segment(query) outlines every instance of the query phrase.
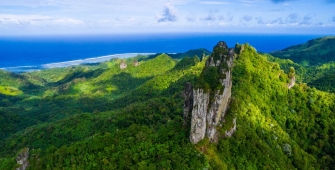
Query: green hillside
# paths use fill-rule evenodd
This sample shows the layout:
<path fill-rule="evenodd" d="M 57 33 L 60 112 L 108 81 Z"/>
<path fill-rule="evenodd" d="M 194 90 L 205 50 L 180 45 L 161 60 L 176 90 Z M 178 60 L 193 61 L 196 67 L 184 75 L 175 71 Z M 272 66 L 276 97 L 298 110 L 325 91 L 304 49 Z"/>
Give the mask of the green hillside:
<path fill-rule="evenodd" d="M 189 57 L 198 56 L 200 58 L 204 56 L 207 56 L 211 54 L 211 52 L 206 49 L 202 48 L 198 49 L 195 49 L 186 51 L 186 52 L 181 53 L 177 53 L 167 54 L 171 57 L 175 59 L 181 59 L 185 57 Z M 147 59 L 151 59 L 156 57 L 157 56 L 161 54 L 159 53 L 157 54 L 155 54 L 148 57 Z"/>
<path fill-rule="evenodd" d="M 310 86 L 327 92 L 335 92 L 334 87 L 334 78 L 335 62 L 333 61 L 328 62 L 321 65 L 313 66 L 304 66 L 300 64 L 296 63 L 292 61 L 293 60 L 276 58 L 268 54 L 264 54 L 267 58 L 270 61 L 278 63 L 283 70 L 287 73 L 289 71 L 290 67 L 294 67 L 296 71 L 297 79 L 297 81 L 302 83 L 306 83 Z"/>
<path fill-rule="evenodd" d="M 332 64 L 308 68 L 287 60 L 278 59 L 266 54 L 258 54 L 251 45 L 245 44 L 236 48 L 238 52 L 232 72 L 233 78 L 232 99 L 230 108 L 225 118 L 225 124 L 217 130 L 222 133 L 230 127 L 231 119 L 237 117 L 237 131 L 229 138 L 221 138 L 218 143 L 212 143 L 206 138 L 195 145 L 191 144 L 189 138 L 190 127 L 184 124 L 183 115 L 184 100 L 183 93 L 185 83 L 190 82 L 194 85 L 203 79 L 210 83 L 206 75 L 202 75 L 207 57 L 201 59 L 191 56 L 176 60 L 165 54 L 152 58 L 143 56 L 124 60 L 127 64 L 127 68 L 120 70 L 121 59 L 116 59 L 93 66 L 81 66 L 47 70 L 19 75 L 26 82 L 35 85 L 28 88 L 24 85 L 14 86 L 19 81 L 6 72 L 13 84 L 3 84 L 3 86 L 12 86 L 24 92 L 16 96 L 5 94 L 0 95 L 0 169 L 15 169 L 17 155 L 29 150 L 29 169 L 230 169 L 332 169 L 335 165 L 335 126 L 335 95 L 312 88 L 303 83 L 313 71 L 312 69 L 331 70 Z M 290 67 L 294 67 L 300 80 L 292 89 L 287 88 L 291 77 L 287 74 Z M 315 84 L 319 89 L 331 87 L 331 85 Z M 321 79 L 313 80 L 310 83 L 324 81 Z M 318 77 L 330 76 L 322 74 Z M 204 72 L 210 75 L 210 70 Z M 138 61 L 138 65 L 133 64 Z"/>
<path fill-rule="evenodd" d="M 335 37 L 333 36 L 326 36 L 328 37 L 323 37 L 315 39 L 310 40 L 306 43 L 286 48 L 282 50 L 271 52 L 270 54 L 276 57 L 284 59 L 289 59 L 304 66 L 311 66 L 320 65 L 335 60 Z"/>

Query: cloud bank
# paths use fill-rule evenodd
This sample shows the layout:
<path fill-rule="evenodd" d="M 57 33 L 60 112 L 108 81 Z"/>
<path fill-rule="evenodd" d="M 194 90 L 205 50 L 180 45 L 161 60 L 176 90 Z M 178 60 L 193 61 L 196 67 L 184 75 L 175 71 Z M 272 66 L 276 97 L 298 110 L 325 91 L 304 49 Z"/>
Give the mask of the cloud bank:
<path fill-rule="evenodd" d="M 21 26 L 26 26 L 30 25 L 35 26 L 51 26 L 49 25 L 58 26 L 65 26 L 82 24 L 84 23 L 83 21 L 71 18 L 63 17 L 55 17 L 39 15 L 22 15 L 4 14 L 0 14 L 0 22 L 3 24 L 15 24 Z"/>

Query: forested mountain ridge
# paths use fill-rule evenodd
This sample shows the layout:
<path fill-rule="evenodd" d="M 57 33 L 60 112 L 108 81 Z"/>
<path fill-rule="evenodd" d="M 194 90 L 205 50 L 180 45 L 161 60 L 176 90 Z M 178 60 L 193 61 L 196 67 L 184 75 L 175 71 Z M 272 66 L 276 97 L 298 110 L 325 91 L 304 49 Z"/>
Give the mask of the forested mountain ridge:
<path fill-rule="evenodd" d="M 335 60 L 335 48 L 334 50 L 335 42 L 335 36 L 325 36 L 327 37 L 323 37 L 315 39 L 310 40 L 306 43 L 293 46 L 280 50 L 269 53 L 275 57 L 286 59 L 289 59 L 295 62 L 304 66 L 310 66 L 321 65 L 328 62 L 333 61 Z"/>
<path fill-rule="evenodd" d="M 312 87 L 329 92 L 335 92 L 335 77 L 334 73 L 335 67 L 335 36 L 328 36 L 310 40 L 306 43 L 294 46 L 281 50 L 270 53 L 272 55 L 265 54 L 268 58 L 271 61 L 279 63 L 282 69 L 288 71 L 290 67 L 294 67 L 296 71 L 297 75 L 297 81 L 305 83 Z"/>
<path fill-rule="evenodd" d="M 235 46 L 236 54 L 231 72 L 232 80 L 231 103 L 221 126 L 215 128 L 222 135 L 233 126 L 236 117 L 236 131 L 230 138 L 224 137 L 212 144 L 208 136 L 194 145 L 189 141 L 191 126 L 185 126 L 183 117 L 184 111 L 184 98 L 183 93 L 186 83 L 196 84 L 209 77 L 220 78 L 220 75 L 215 76 L 204 70 L 209 57 L 187 57 L 180 60 L 175 60 L 164 54 L 148 60 L 143 56 L 125 60 L 127 68 L 120 70 L 121 59 L 116 59 L 94 66 L 80 66 L 72 68 L 64 68 L 61 72 L 57 69 L 23 74 L 34 86 L 24 89 L 16 87 L 24 93 L 14 96 L 2 95 L 1 103 L 8 102 L 0 105 L 0 121 L 7 124 L 2 124 L 0 144 L 0 169 L 15 169 L 18 154 L 22 158 L 27 154 L 29 163 L 28 169 L 332 169 L 335 165 L 334 159 L 335 139 L 335 98 L 334 94 L 320 91 L 301 82 L 289 89 L 288 85 L 292 75 L 288 70 L 293 66 L 298 77 L 299 64 L 278 60 L 265 54 L 260 54 L 249 44 Z M 132 64 L 136 60 L 140 63 L 136 66 Z M 210 88 L 211 84 L 204 85 Z"/>

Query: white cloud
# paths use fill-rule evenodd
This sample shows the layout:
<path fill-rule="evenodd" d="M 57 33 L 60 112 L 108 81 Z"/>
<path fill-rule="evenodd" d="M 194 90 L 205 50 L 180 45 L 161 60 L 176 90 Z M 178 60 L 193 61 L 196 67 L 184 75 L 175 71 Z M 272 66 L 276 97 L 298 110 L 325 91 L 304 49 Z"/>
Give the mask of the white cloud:
<path fill-rule="evenodd" d="M 126 0 L 0 0 L 0 34 L 14 34 L 12 30 L 16 29 L 22 32 L 27 29 L 27 34 L 34 33 L 39 33 L 46 30 L 53 34 L 63 29 L 62 33 L 71 32 L 77 32 L 81 30 L 91 33 L 95 33 L 99 31 L 108 33 L 128 31 L 131 32 L 152 31 L 150 30 L 169 31 L 173 30 L 180 31 L 186 31 L 190 28 L 194 30 L 207 31 L 211 29 L 217 28 L 221 25 L 234 31 L 238 28 L 244 28 L 246 25 L 251 26 L 255 25 L 263 29 L 267 29 L 269 25 L 274 28 L 281 28 L 285 27 L 290 28 L 313 26 L 318 26 L 319 24 L 335 26 L 335 17 L 333 11 L 332 4 L 326 4 L 326 0 L 322 0 L 323 5 L 318 1 L 311 1 L 307 3 L 300 0 L 216 0 L 138 0 L 134 1 Z M 285 6 L 289 2 L 291 6 Z"/>
<path fill-rule="evenodd" d="M 22 15 L 4 14 L 0 14 L 0 21 L 4 24 L 16 24 L 21 26 L 25 26 L 29 25 L 36 26 L 55 25 L 60 25 L 58 26 L 65 25 L 76 25 L 85 23 L 83 21 L 65 17 L 55 17 L 39 15 Z"/>
<path fill-rule="evenodd" d="M 299 22 L 300 18 L 298 14 L 296 13 L 292 13 L 286 18 L 286 22 L 292 24 L 297 24 Z"/>
<path fill-rule="evenodd" d="M 162 15 L 158 17 L 157 22 L 173 22 L 177 21 L 177 11 L 173 5 L 170 4 L 172 3 L 167 3 L 164 8 Z"/>

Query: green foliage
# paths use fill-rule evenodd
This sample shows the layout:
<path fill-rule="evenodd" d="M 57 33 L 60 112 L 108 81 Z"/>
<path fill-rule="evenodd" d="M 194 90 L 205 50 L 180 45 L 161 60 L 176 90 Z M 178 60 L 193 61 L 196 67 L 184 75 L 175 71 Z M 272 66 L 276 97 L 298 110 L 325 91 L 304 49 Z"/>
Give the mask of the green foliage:
<path fill-rule="evenodd" d="M 212 56 L 214 59 L 214 61 L 220 60 L 221 58 L 222 53 L 224 55 L 228 54 L 228 49 L 217 46 L 215 47 L 214 47 L 213 51 L 215 51 L 211 54 L 213 54 Z"/>
<path fill-rule="evenodd" d="M 1 69 L 0 70 L 0 86 L 7 86 L 18 87 L 18 85 L 19 87 L 18 80 L 20 80 L 20 76 L 13 73 L 10 73 L 5 71 Z"/>
<path fill-rule="evenodd" d="M 24 75 L 33 77 L 37 77 L 41 78 L 47 82 L 50 83 L 56 82 L 61 80 L 75 68 L 67 67 L 65 68 L 52 68 L 41 71 L 35 71 L 27 73 L 24 73 Z"/>
<path fill-rule="evenodd" d="M 45 70 L 17 75 L 0 71 L 0 87 L 14 87 L 24 92 L 20 96 L 11 96 L 0 94 L 0 169 L 13 169 L 17 166 L 15 156 L 23 148 L 30 148 L 30 169 L 312 169 L 332 169 L 335 165 L 334 158 L 335 124 L 335 95 L 317 90 L 299 82 L 291 89 L 287 89 L 287 84 L 292 76 L 296 75 L 300 82 L 309 80 L 310 84 L 331 89 L 332 84 L 331 73 L 333 62 L 313 67 L 305 67 L 288 60 L 278 59 L 266 54 L 258 54 L 253 47 L 245 43 L 244 48 L 235 61 L 233 72 L 232 102 L 222 127 L 218 127 L 218 131 L 222 134 L 233 127 L 232 120 L 237 117 L 237 130 L 231 138 L 221 138 L 217 144 L 211 144 L 207 138 L 193 146 L 189 141 L 189 127 L 184 127 L 182 118 L 184 101 L 182 95 L 184 84 L 188 82 L 212 92 L 223 88 L 217 79 L 225 78 L 216 67 L 205 67 L 206 57 L 201 61 L 196 57 L 186 57 L 178 61 L 164 54 L 151 59 L 144 56 L 125 60 L 129 67 L 123 70 L 119 69 L 120 58 L 96 65 L 86 65 L 70 68 Z M 136 67 L 131 64 L 135 59 L 141 62 Z M 320 82 L 330 82 L 324 85 Z M 309 76 L 316 75 L 315 79 Z"/>
<path fill-rule="evenodd" d="M 23 93 L 22 91 L 14 87 L 2 86 L 0 86 L 0 94 L 9 95 L 14 96 L 19 95 Z"/>
<path fill-rule="evenodd" d="M 312 81 L 308 83 L 309 86 L 314 87 L 321 90 L 329 92 L 335 93 L 335 75 L 330 73 L 329 74 L 317 79 Z"/>
<path fill-rule="evenodd" d="M 166 55 L 161 55 L 151 60 L 142 60 L 137 67 L 130 65 L 124 70 L 120 70 L 118 66 L 119 59 L 108 62 L 109 67 L 98 74 L 91 74 L 91 70 L 86 71 L 80 67 L 71 69 L 62 79 L 51 83 L 47 83 L 40 90 L 52 91 L 54 95 L 28 96 L 22 100 L 16 101 L 12 100 L 18 108 L 17 117 L 13 117 L 13 121 L 9 121 L 10 111 L 14 111 L 14 107 L 1 108 L 5 117 L 1 120 L 7 121 L 6 126 L 17 125 L 7 130 L 0 141 L 0 163 L 5 163 L 10 167 L 15 166 L 13 162 L 15 153 L 24 147 L 33 148 L 30 153 L 30 169 L 67 169 L 71 168 L 79 169 L 197 169 L 208 163 L 204 156 L 194 149 L 193 145 L 188 142 L 188 130 L 182 127 L 183 98 L 180 94 L 186 82 L 194 82 L 201 72 L 205 61 L 200 62 L 198 58 L 185 58 L 178 63 Z M 109 87 L 116 88 L 110 91 L 104 90 Z M 27 120 L 28 115 L 31 121 Z"/>
<path fill-rule="evenodd" d="M 276 57 L 286 59 L 290 59 L 297 63 L 301 64 L 304 66 L 312 65 L 310 66 L 320 65 L 335 60 L 335 52 L 334 48 L 335 44 L 335 37 L 333 36 L 326 36 L 328 37 L 323 37 L 311 40 L 303 44 L 290 47 L 287 48 L 279 51 L 275 51 L 271 53 L 270 54 Z"/>
<path fill-rule="evenodd" d="M 290 75 L 286 75 L 278 66 L 278 64 L 267 61 L 267 57 L 256 53 L 256 51 L 248 45 L 245 45 L 244 51 L 237 57 L 233 71 L 233 89 L 232 93 L 233 100 L 227 115 L 237 115 L 237 130 L 232 137 L 219 142 L 217 146 L 218 153 L 222 161 L 228 165 L 228 169 L 257 169 L 260 167 L 267 169 L 306 169 L 313 167 L 316 169 L 330 169 L 334 166 L 333 153 L 334 127 L 329 126 L 329 122 L 335 122 L 334 110 L 335 106 L 335 95 L 323 92 L 310 88 L 303 84 L 299 84 L 288 91 L 287 84 Z M 221 131 L 225 131 L 227 127 L 223 126 Z M 291 76 L 294 72 L 292 68 L 291 72 Z"/>
<path fill-rule="evenodd" d="M 288 76 L 291 80 L 291 78 L 295 77 L 295 71 L 294 67 L 290 67 L 289 74 L 288 72 Z"/>
<path fill-rule="evenodd" d="M 292 67 L 294 68 L 296 77 L 298 82 L 303 82 L 308 84 L 309 86 L 317 88 L 317 89 L 329 92 L 334 92 L 333 83 L 334 85 L 334 74 L 335 64 L 333 61 L 317 66 L 305 66 L 297 64 L 290 60 L 276 58 L 270 55 L 266 54 L 265 55 L 270 61 L 277 62 L 283 70 L 289 74 L 290 74 L 290 68 Z"/>
<path fill-rule="evenodd" d="M 217 67 L 207 67 L 204 72 L 202 76 L 203 76 L 204 80 L 209 86 L 211 90 L 211 91 L 215 91 L 216 89 L 221 87 L 222 86 L 219 78 L 219 71 Z"/>
<path fill-rule="evenodd" d="M 179 53 L 169 54 L 168 55 L 174 59 L 182 59 L 186 57 L 188 57 L 199 56 L 197 57 L 207 56 L 211 54 L 211 52 L 206 49 L 202 48 L 198 49 L 196 49 L 187 51 L 183 53 Z M 159 52 L 158 54 L 152 55 L 145 59 L 151 59 L 157 57 L 155 56 L 161 55 Z"/>

